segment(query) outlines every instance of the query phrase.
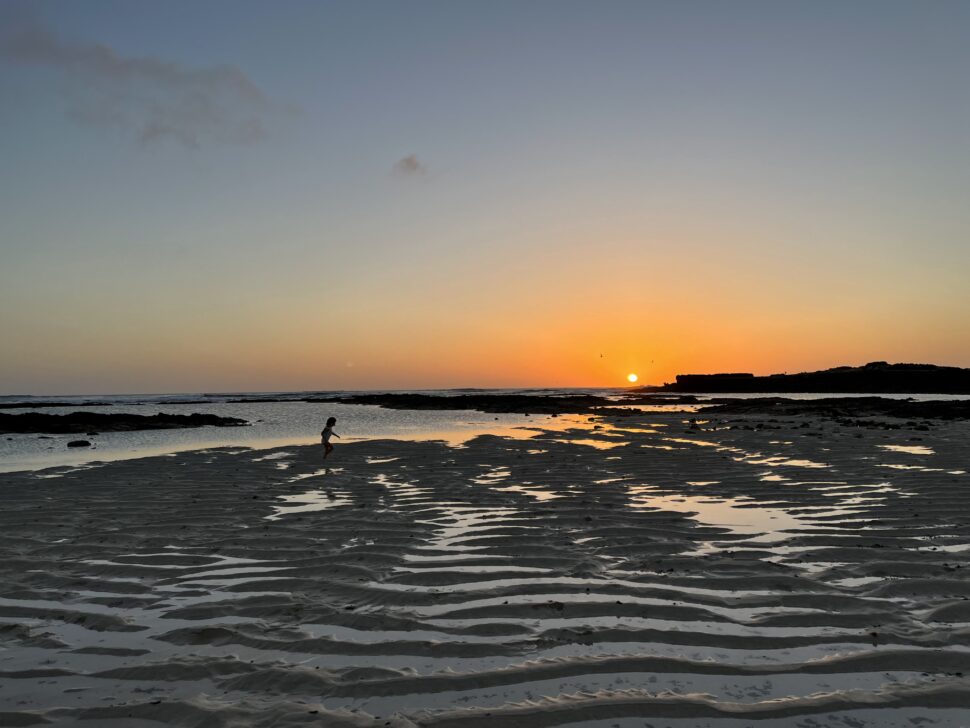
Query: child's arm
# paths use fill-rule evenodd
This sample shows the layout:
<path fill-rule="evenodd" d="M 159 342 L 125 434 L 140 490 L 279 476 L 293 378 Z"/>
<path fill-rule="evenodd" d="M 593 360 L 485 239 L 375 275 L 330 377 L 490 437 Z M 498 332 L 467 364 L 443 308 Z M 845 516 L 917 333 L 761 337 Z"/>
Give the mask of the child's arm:
<path fill-rule="evenodd" d="M 340 438 L 340 435 L 335 432 L 331 432 L 331 434 L 335 437 Z"/>

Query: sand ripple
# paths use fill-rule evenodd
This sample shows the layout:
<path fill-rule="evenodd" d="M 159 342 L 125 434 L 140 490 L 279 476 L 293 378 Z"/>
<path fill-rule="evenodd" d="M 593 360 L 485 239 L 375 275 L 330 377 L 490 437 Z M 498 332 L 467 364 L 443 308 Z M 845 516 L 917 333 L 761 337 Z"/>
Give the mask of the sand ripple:
<path fill-rule="evenodd" d="M 485 435 L 457 448 L 434 442 L 373 441 L 338 445 L 332 469 L 323 468 L 316 447 L 292 447 L 259 455 L 233 448 L 117 462 L 95 468 L 0 475 L 0 725 L 235 726 L 534 726 L 751 725 L 965 725 L 970 703 L 970 506 L 966 423 L 885 431 L 795 417 L 710 422 L 701 433 L 688 431 L 677 414 L 647 414 L 518 440 Z"/>

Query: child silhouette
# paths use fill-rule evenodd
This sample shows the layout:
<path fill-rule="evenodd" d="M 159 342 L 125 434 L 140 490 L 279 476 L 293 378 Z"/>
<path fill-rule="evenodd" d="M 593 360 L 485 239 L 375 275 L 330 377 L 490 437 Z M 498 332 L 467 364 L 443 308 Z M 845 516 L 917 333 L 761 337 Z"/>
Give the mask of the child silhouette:
<path fill-rule="evenodd" d="M 327 419 L 325 428 L 321 431 L 321 441 L 325 448 L 324 460 L 333 451 L 334 447 L 330 442 L 331 437 L 340 437 L 337 433 L 333 432 L 333 427 L 336 423 L 336 417 L 331 417 Z"/>

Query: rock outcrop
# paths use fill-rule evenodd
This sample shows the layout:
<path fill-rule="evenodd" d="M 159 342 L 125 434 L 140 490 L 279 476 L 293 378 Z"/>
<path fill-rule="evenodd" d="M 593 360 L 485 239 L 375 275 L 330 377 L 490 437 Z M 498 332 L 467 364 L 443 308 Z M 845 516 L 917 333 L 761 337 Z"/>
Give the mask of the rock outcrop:
<path fill-rule="evenodd" d="M 16 414 L 0 413 L 0 433 L 42 433 L 61 434 L 103 432 L 188 428 L 211 426 L 223 427 L 248 425 L 249 423 L 242 419 L 197 413 L 186 415 L 160 413 L 150 416 L 146 415 L 114 413 L 75 412 L 62 415 L 31 412 Z"/>

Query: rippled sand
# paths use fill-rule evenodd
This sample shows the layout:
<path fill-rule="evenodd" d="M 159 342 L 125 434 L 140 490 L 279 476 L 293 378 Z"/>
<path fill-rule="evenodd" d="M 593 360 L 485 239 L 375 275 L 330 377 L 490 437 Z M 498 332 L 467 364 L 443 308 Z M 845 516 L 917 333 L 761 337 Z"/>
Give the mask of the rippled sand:
<path fill-rule="evenodd" d="M 647 413 L 590 428 L 538 432 L 530 440 L 483 436 L 458 447 L 432 442 L 377 441 L 338 445 L 326 471 L 316 447 L 210 450 L 62 471 L 0 475 L 0 725 L 126 726 L 665 726 L 956 726 L 970 724 L 970 424 L 951 423 L 901 430 L 843 426 L 804 418 L 735 418 L 688 431 L 681 415 Z"/>

